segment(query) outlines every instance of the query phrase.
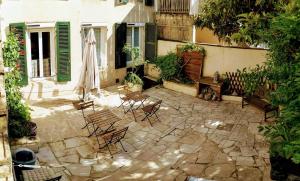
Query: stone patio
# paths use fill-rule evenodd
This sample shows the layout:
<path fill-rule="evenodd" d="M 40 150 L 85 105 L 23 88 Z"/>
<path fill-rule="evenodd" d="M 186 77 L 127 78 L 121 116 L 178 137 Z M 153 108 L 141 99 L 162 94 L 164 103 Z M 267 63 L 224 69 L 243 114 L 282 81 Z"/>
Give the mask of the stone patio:
<path fill-rule="evenodd" d="M 95 102 L 100 105 L 95 109 L 109 108 L 122 119 L 117 126 L 130 126 L 123 142 L 127 152 L 123 151 L 120 145 L 112 147 L 114 158 L 110 157 L 108 150 L 104 149 L 99 150 L 95 137 L 85 137 L 89 134 L 86 129 L 82 129 L 84 122 L 81 112 L 74 109 L 71 101 L 77 98 L 73 96 L 36 102 L 31 103 L 33 121 L 38 124 L 38 135 L 42 143 L 37 156 L 40 165 L 63 165 L 55 169 L 64 175 L 64 180 L 114 180 L 174 180 L 182 181 L 188 176 L 193 176 L 211 180 L 230 181 L 239 180 L 248 181 L 270 180 L 269 171 L 269 162 L 268 145 L 256 127 L 263 123 L 263 113 L 250 106 L 242 109 L 240 103 L 227 101 L 217 102 L 210 102 L 158 87 L 151 88 L 143 93 L 150 95 L 149 103 L 162 98 L 163 103 L 158 113 L 161 122 L 153 122 L 153 127 L 146 121 L 139 121 L 135 122 L 131 113 L 124 114 L 122 108 L 117 108 L 120 104 L 119 94 L 115 91 L 117 87 L 111 87 L 102 91 L 102 97 Z M 138 120 L 143 119 L 139 116 Z"/>

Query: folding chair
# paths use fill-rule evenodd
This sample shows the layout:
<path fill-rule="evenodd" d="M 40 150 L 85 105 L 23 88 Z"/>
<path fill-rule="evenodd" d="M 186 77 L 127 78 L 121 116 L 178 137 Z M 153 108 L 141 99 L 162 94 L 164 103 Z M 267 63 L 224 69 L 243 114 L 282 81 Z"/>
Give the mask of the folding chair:
<path fill-rule="evenodd" d="M 102 147 L 99 143 L 99 149 L 101 149 L 105 147 L 107 147 L 112 158 L 113 158 L 112 152 L 111 151 L 109 147 L 109 145 L 115 144 L 119 142 L 121 145 L 124 151 L 127 152 L 124 147 L 121 141 L 125 136 L 129 127 L 124 127 L 126 128 L 123 128 L 119 130 L 103 135 L 102 136 L 103 140 L 105 141 L 105 145 L 103 146 Z"/>
<path fill-rule="evenodd" d="M 119 96 L 121 100 L 121 104 L 117 107 L 121 107 L 121 105 L 124 110 L 124 114 L 125 112 L 124 104 L 129 100 L 127 94 L 128 96 L 131 92 L 128 88 L 128 86 L 126 85 L 121 85 L 123 86 L 118 86 L 118 90 Z"/>
<path fill-rule="evenodd" d="M 149 118 L 150 117 L 153 115 L 155 115 L 157 119 L 158 120 L 160 121 L 156 113 L 160 108 L 162 101 L 163 100 L 158 100 L 158 101 L 152 104 L 146 106 L 142 108 L 143 112 L 144 112 L 145 116 L 141 121 L 145 121 L 143 120 L 148 119 L 149 122 L 152 127 L 152 124 Z"/>
<path fill-rule="evenodd" d="M 87 127 L 88 123 L 86 121 L 86 117 L 87 113 L 85 113 L 87 110 L 87 108 L 92 108 L 92 113 L 95 113 L 95 108 L 93 100 L 89 101 L 74 101 L 73 103 L 74 107 L 78 110 L 81 110 L 82 114 L 82 115 L 85 120 L 86 125 L 81 129 L 85 129 L 83 128 Z"/>

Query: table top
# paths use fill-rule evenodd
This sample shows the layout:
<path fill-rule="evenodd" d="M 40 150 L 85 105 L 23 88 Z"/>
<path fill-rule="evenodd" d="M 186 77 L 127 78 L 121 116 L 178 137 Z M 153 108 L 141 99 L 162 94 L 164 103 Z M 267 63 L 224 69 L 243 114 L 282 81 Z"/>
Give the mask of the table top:
<path fill-rule="evenodd" d="M 88 121 L 91 122 L 95 123 L 100 122 L 102 121 L 104 125 L 104 123 L 110 124 L 114 122 L 120 121 L 121 119 L 109 110 L 107 109 L 106 109 L 99 111 L 94 111 L 96 112 L 88 115 L 87 114 Z"/>
<path fill-rule="evenodd" d="M 55 173 L 52 169 L 48 168 L 36 168 L 38 169 L 28 170 L 23 170 L 22 172 L 24 181 L 39 181 L 51 179 L 56 177 L 60 175 L 55 174 Z"/>
<path fill-rule="evenodd" d="M 145 95 L 147 94 L 142 94 L 142 92 L 138 91 L 137 92 L 133 92 L 128 94 L 126 94 L 126 96 L 128 100 L 132 100 L 136 102 L 149 98 L 151 96 Z"/>

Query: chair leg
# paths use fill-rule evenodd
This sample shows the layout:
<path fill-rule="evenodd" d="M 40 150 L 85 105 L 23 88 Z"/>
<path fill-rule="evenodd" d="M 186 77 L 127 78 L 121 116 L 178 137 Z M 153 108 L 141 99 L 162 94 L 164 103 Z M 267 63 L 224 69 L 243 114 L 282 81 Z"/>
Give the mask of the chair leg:
<path fill-rule="evenodd" d="M 244 108 L 244 100 L 242 96 L 242 108 Z"/>
<path fill-rule="evenodd" d="M 134 117 L 135 121 L 136 122 L 137 122 L 135 114 L 133 109 L 131 109 L 131 111 Z"/>
<path fill-rule="evenodd" d="M 147 115 L 146 119 L 147 118 L 151 126 L 152 128 L 153 126 L 152 124 L 151 121 Z"/>
<path fill-rule="evenodd" d="M 94 131 L 93 131 L 91 134 L 89 130 L 90 135 L 87 136 L 90 137 L 94 134 L 96 133 L 99 128 L 100 127 L 95 128 L 95 125 L 92 123 Z"/>
<path fill-rule="evenodd" d="M 108 149 L 111 156 L 112 159 L 113 157 L 113 156 L 109 147 L 109 144 L 106 144 L 106 146 Z"/>
<path fill-rule="evenodd" d="M 267 112 L 265 110 L 264 115 L 264 121 L 268 120 L 267 119 Z"/>
<path fill-rule="evenodd" d="M 96 137 L 99 147 L 100 150 L 101 148 L 101 147 L 100 144 L 101 146 L 99 139 L 97 135 Z"/>
<path fill-rule="evenodd" d="M 122 106 L 125 101 L 122 101 L 120 105 L 117 107 L 120 108 Z"/>
<path fill-rule="evenodd" d="M 127 151 L 124 147 L 121 141 L 122 140 L 119 141 L 124 151 L 127 152 Z"/>
<path fill-rule="evenodd" d="M 161 122 L 159 118 L 156 113 L 155 111 L 154 114 L 156 116 L 157 120 Z"/>

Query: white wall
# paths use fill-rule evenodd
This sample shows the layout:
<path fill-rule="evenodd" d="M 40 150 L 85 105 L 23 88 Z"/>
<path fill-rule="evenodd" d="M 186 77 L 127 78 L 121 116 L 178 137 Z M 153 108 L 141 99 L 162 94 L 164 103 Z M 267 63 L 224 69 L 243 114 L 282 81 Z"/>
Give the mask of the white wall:
<path fill-rule="evenodd" d="M 203 44 L 199 44 L 205 48 L 207 54 L 204 61 L 203 70 L 203 76 L 212 76 L 217 70 L 221 74 L 228 72 L 233 72 L 238 69 L 242 69 L 245 67 L 253 67 L 258 64 L 262 65 L 266 61 L 266 57 L 267 51 L 263 49 L 249 49 L 230 47 L 222 46 L 218 46 Z M 176 42 L 159 40 L 158 43 L 158 56 L 165 55 L 169 52 L 176 52 L 176 45 L 184 45 L 184 43 L 180 43 Z"/>
<path fill-rule="evenodd" d="M 53 96 L 57 95 L 68 94 L 72 92 L 78 80 L 81 64 L 82 51 L 81 48 L 81 36 L 80 32 L 82 23 L 92 22 L 97 23 L 105 23 L 107 32 L 107 52 L 108 70 L 105 72 L 101 72 L 101 87 L 114 84 L 116 78 L 122 80 L 126 73 L 126 68 L 115 70 L 114 45 L 114 24 L 122 22 L 135 23 L 153 22 L 153 7 L 144 6 L 144 4 L 135 0 L 131 0 L 128 4 L 115 6 L 115 0 L 109 0 L 104 1 L 98 0 L 3 0 L 3 2 L 0 13 L 0 19 L 2 19 L 1 28 L 2 32 L 8 32 L 8 27 L 10 23 L 25 22 L 29 23 L 44 22 L 71 21 L 71 75 L 72 81 L 64 84 L 60 84 L 52 81 L 43 80 L 35 81 L 31 81 L 28 86 L 23 89 L 26 99 L 32 99 L 46 97 L 46 94 Z"/>

